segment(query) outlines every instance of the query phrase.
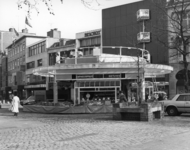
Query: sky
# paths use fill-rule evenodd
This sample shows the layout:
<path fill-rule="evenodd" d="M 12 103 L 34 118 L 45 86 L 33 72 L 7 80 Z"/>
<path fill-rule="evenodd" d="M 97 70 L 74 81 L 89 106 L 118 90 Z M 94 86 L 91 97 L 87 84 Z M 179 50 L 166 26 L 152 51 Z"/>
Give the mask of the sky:
<path fill-rule="evenodd" d="M 61 33 L 61 38 L 75 38 L 76 33 L 83 32 L 91 30 L 100 29 L 102 28 L 102 18 L 101 14 L 102 9 L 108 8 L 134 2 L 141 1 L 139 0 L 97 0 L 101 5 L 98 7 L 94 2 L 94 9 L 90 9 L 84 6 L 81 2 L 81 0 L 63 0 L 62 4 L 60 0 L 52 0 L 52 7 L 54 11 L 55 15 L 51 15 L 47 9 L 46 5 L 40 0 L 39 1 L 38 10 L 39 8 L 39 14 L 34 10 L 29 21 L 32 26 L 32 28 L 25 24 L 26 10 L 27 10 L 24 6 L 22 9 L 18 10 L 17 4 L 18 0 L 0 0 L 0 30 L 7 31 L 11 28 L 15 28 L 20 33 L 22 29 L 27 28 L 30 33 L 35 33 L 40 36 L 47 36 L 47 32 L 51 29 L 57 28 Z M 85 0 L 90 1 L 92 0 Z M 35 0 L 30 0 L 33 1 Z"/>

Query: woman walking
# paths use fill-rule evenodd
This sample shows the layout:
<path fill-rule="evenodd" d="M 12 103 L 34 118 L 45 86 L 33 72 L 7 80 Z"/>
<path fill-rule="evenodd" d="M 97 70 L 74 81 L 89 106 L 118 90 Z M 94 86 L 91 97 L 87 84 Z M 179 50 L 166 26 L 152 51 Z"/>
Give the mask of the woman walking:
<path fill-rule="evenodd" d="M 12 94 L 12 109 L 11 109 L 14 114 L 14 116 L 18 116 L 19 110 L 19 108 L 20 100 L 18 96 L 15 95 L 17 94 Z"/>

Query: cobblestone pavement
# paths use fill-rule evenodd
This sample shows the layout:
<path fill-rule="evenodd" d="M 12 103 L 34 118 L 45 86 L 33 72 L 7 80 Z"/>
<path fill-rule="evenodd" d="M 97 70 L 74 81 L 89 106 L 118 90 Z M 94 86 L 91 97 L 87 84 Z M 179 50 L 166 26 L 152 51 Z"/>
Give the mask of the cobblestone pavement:
<path fill-rule="evenodd" d="M 190 132 L 190 123 L 189 116 L 181 116 L 179 122 L 179 117 L 166 117 L 162 120 L 158 120 L 151 122 L 120 121 L 113 121 L 111 115 L 102 115 L 104 114 L 96 115 L 64 115 L 42 114 L 25 113 L 21 112 L 18 117 L 14 117 L 10 112 L 0 110 L 0 150 L 125 150 L 140 145 L 153 141 L 163 139 L 172 136 L 185 133 Z"/>

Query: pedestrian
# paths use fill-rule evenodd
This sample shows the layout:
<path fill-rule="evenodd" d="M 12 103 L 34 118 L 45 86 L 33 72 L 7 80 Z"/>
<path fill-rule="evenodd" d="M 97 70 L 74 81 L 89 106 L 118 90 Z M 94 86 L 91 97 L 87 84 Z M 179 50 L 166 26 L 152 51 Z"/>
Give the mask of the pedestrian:
<path fill-rule="evenodd" d="M 127 98 L 126 97 L 122 91 L 118 92 L 120 93 L 119 96 L 119 103 L 126 102 L 127 102 Z"/>
<path fill-rule="evenodd" d="M 16 94 L 12 93 L 12 104 L 11 102 L 12 106 L 12 109 L 11 110 L 14 114 L 14 116 L 18 116 L 19 110 L 20 99 L 19 98 L 16 93 L 14 93 Z"/>

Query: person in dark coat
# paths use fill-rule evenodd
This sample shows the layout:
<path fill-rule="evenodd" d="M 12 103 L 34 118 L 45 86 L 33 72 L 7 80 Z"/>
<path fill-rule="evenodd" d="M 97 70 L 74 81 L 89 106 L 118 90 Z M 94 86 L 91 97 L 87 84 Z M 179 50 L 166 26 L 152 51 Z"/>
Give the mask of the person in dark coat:
<path fill-rule="evenodd" d="M 119 103 L 126 102 L 127 102 L 127 98 L 126 97 L 122 91 L 118 92 L 120 93 L 119 96 Z"/>

